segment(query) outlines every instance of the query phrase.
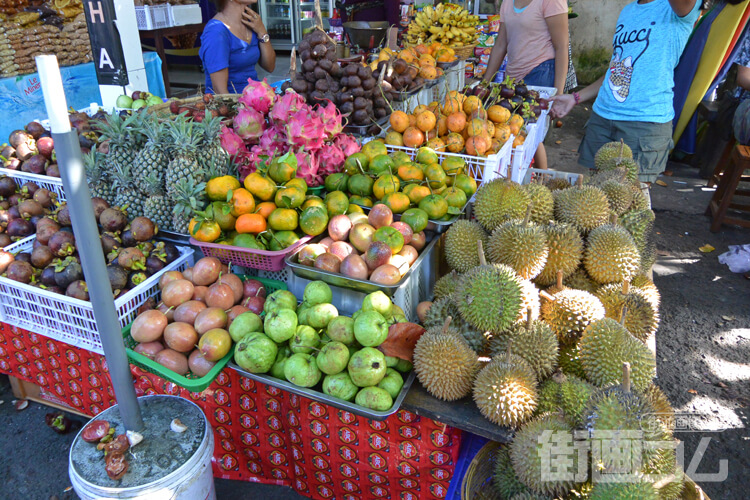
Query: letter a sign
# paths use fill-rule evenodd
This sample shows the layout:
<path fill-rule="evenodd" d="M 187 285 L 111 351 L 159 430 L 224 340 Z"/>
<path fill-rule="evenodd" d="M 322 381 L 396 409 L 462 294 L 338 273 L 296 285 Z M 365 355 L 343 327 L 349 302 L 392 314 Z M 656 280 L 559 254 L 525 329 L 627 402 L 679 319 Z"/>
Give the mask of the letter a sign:
<path fill-rule="evenodd" d="M 113 0 L 83 0 L 84 7 L 89 33 L 93 58 L 99 85 L 106 85 L 126 86 L 129 82 L 125 60 L 121 44 L 120 36 L 115 24 L 115 12 Z"/>

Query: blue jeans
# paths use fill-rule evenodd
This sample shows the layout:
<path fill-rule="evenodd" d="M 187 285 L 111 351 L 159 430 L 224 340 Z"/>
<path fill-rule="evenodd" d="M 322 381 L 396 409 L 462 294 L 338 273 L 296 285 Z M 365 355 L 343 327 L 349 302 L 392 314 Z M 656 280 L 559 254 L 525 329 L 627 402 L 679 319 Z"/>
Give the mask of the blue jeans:
<path fill-rule="evenodd" d="M 526 85 L 545 87 L 554 87 L 555 75 L 555 59 L 550 59 L 541 63 L 527 74 L 523 79 Z"/>

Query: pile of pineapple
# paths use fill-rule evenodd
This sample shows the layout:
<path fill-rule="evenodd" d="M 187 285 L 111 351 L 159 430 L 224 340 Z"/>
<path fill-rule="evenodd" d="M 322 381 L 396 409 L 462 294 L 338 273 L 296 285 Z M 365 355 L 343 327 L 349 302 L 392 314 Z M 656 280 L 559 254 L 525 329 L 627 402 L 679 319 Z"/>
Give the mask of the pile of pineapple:
<path fill-rule="evenodd" d="M 160 229 L 187 234 L 190 220 L 195 211 L 204 208 L 205 183 L 208 179 L 229 174 L 230 164 L 228 156 L 220 144 L 221 119 L 208 116 L 200 124 L 179 114 L 166 122 L 149 113 L 135 113 L 124 119 L 114 113 L 98 126 L 103 143 L 85 158 L 87 176 L 92 197 L 101 197 L 114 206 L 127 207 L 128 216 L 146 216 L 155 222 Z"/>

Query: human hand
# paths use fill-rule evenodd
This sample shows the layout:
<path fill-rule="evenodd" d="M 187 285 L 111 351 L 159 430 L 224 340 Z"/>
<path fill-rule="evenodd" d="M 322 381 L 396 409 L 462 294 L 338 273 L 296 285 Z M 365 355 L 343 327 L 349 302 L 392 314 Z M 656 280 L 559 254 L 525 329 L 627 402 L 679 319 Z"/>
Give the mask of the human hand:
<path fill-rule="evenodd" d="M 549 113 L 555 118 L 562 118 L 566 116 L 572 109 L 576 104 L 575 98 L 570 94 L 564 94 L 560 95 L 551 97 L 552 107 Z"/>
<path fill-rule="evenodd" d="M 258 37 L 261 37 L 268 33 L 263 23 L 259 14 L 252 10 L 247 8 L 243 11 L 242 18 L 242 22 L 246 27 L 255 32 Z"/>

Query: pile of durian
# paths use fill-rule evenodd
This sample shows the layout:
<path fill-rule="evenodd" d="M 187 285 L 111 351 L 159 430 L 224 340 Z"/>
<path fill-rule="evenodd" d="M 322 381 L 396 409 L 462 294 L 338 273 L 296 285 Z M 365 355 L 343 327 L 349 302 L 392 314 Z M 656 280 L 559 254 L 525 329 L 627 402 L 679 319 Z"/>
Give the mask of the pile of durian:
<path fill-rule="evenodd" d="M 564 481 L 541 481 L 537 439 L 544 430 L 587 430 L 641 431 L 643 420 L 658 414 L 660 423 L 644 440 L 671 441 L 670 417 L 674 413 L 665 395 L 653 383 L 656 361 L 646 343 L 658 328 L 660 293 L 647 275 L 655 259 L 655 246 L 652 238 L 654 217 L 637 179 L 637 166 L 628 147 L 621 143 L 608 143 L 596 154 L 597 173 L 575 186 L 561 179 L 522 186 L 501 178 L 482 185 L 475 195 L 474 220 L 458 220 L 445 235 L 445 258 L 453 271 L 436 281 L 433 304 L 424 304 L 422 318 L 426 331 L 414 349 L 414 369 L 421 384 L 436 397 L 449 402 L 471 395 L 483 416 L 494 423 L 517 430 L 513 443 L 501 449 L 496 458 L 495 484 L 502 499 L 553 499 L 575 493 L 574 498 L 609 499 L 677 499 L 683 487 L 683 476 L 675 460 L 674 450 L 647 454 L 642 466 L 643 482 L 576 484 Z M 653 481 L 658 474 L 668 476 L 668 481 Z M 596 463 L 605 470 L 607 463 Z"/>

